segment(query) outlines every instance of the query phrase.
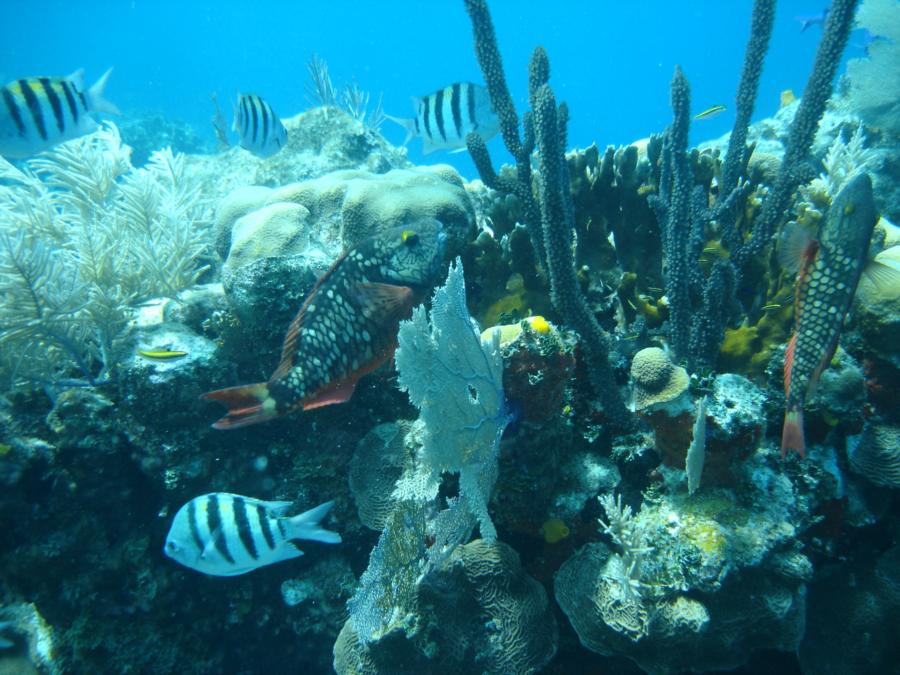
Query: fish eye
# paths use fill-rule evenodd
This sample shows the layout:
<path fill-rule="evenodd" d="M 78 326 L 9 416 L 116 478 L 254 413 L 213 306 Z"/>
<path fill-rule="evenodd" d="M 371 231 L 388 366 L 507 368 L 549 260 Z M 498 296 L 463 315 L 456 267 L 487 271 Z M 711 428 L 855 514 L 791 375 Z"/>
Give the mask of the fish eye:
<path fill-rule="evenodd" d="M 418 241 L 418 234 L 413 230 L 403 230 L 401 235 L 401 239 L 404 244 L 410 245 L 415 245 Z"/>
<path fill-rule="evenodd" d="M 165 547 L 167 551 L 173 552 L 178 550 L 178 545 L 173 541 L 167 541 Z"/>

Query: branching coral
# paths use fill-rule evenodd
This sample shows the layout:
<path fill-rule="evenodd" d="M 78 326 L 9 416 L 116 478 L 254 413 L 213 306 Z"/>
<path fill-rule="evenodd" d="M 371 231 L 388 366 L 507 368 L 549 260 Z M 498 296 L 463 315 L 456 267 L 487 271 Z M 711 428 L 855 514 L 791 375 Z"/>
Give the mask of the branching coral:
<path fill-rule="evenodd" d="M 208 210 L 184 169 L 183 158 L 167 149 L 154 154 L 146 168 L 132 169 L 129 159 L 130 149 L 122 143 L 116 128 L 110 124 L 96 133 L 59 146 L 56 150 L 26 162 L 21 171 L 0 159 L 0 292 L 7 300 L 0 311 L 0 343 L 4 348 L 3 377 L 10 383 L 24 379 L 50 385 L 106 383 L 120 357 L 129 331 L 130 309 L 148 298 L 174 295 L 195 282 L 205 269 Z"/>

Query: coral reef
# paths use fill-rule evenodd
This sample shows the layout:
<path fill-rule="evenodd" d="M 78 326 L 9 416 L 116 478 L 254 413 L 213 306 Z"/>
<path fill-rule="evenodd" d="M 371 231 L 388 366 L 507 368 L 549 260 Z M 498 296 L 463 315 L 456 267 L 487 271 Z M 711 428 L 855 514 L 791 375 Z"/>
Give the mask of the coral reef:
<path fill-rule="evenodd" d="M 358 86 L 335 89 L 322 60 L 309 63 L 315 108 L 285 121 L 290 140 L 284 151 L 264 161 L 237 147 L 209 156 L 156 149 L 142 167 L 112 125 L 23 163 L 0 165 L 0 665 L 21 672 L 248 672 L 429 673 L 696 672 L 740 668 L 745 672 L 894 672 L 897 656 L 900 343 L 900 286 L 862 280 L 836 351 L 805 408 L 808 456 L 779 459 L 786 345 L 795 312 L 793 276 L 780 266 L 782 224 L 818 229 L 843 186 L 862 171 L 870 176 L 881 218 L 869 250 L 881 267 L 898 267 L 900 185 L 894 128 L 895 100 L 866 93 L 884 73 L 897 40 L 877 39 L 851 67 L 837 96 L 831 85 L 857 2 L 834 0 L 804 97 L 750 125 L 776 3 L 755 0 L 731 134 L 690 149 L 690 84 L 679 68 L 671 84 L 674 121 L 667 132 L 620 147 L 567 148 L 568 109 L 554 97 L 546 51 L 536 48 L 529 64 L 528 112 L 517 114 L 485 0 L 466 0 L 476 51 L 514 165 L 496 168 L 477 133 L 466 140 L 482 180 L 468 181 L 447 165 L 415 166 L 378 134 L 379 109 Z M 208 428 L 214 414 L 197 395 L 227 382 L 260 380 L 277 357 L 286 326 L 317 279 L 346 249 L 371 233 L 424 218 L 439 219 L 456 258 L 443 285 L 399 328 L 397 356 L 360 382 L 351 400 L 225 433 Z M 212 490 L 313 505 L 331 500 L 341 546 L 304 545 L 304 557 L 227 580 L 170 564 L 161 547 L 178 506 Z M 883 0 L 863 0 L 858 20 L 887 37 Z M 177 142 L 177 128 L 144 121 L 142 148 Z"/>

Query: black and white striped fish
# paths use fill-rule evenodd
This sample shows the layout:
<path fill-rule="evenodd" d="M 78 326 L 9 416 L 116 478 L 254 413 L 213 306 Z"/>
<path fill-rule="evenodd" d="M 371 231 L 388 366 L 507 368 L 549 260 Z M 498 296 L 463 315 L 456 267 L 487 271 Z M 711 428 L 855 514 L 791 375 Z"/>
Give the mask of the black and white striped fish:
<path fill-rule="evenodd" d="M 291 540 L 304 539 L 336 544 L 341 542 L 340 534 L 320 528 L 319 524 L 335 503 L 330 501 L 293 517 L 283 515 L 293 502 L 285 501 L 265 501 L 228 493 L 211 493 L 194 498 L 178 510 L 174 518 L 164 548 L 166 555 L 186 566 L 209 575 L 220 576 L 240 575 L 266 565 L 298 557 L 304 554 Z"/>
<path fill-rule="evenodd" d="M 466 149 L 466 136 L 476 130 L 486 142 L 499 132 L 499 121 L 492 107 L 487 89 L 473 83 L 455 83 L 426 96 L 412 98 L 417 115 L 412 119 L 388 118 L 406 128 L 407 134 L 404 144 L 415 136 L 423 139 L 423 152 L 427 154 L 439 149 L 449 149 L 454 152 Z"/>
<path fill-rule="evenodd" d="M 252 94 L 239 94 L 234 114 L 233 130 L 238 133 L 240 146 L 260 157 L 265 158 L 276 154 L 287 142 L 288 132 L 270 105 L 259 96 Z"/>
<path fill-rule="evenodd" d="M 0 155 L 9 158 L 25 158 L 51 148 L 58 144 L 93 132 L 99 126 L 90 113 L 101 113 L 119 114 L 118 107 L 103 98 L 103 90 L 113 69 L 109 69 L 88 91 L 84 90 L 84 70 L 79 70 L 67 77 L 33 77 L 11 81 L 0 90 Z"/>

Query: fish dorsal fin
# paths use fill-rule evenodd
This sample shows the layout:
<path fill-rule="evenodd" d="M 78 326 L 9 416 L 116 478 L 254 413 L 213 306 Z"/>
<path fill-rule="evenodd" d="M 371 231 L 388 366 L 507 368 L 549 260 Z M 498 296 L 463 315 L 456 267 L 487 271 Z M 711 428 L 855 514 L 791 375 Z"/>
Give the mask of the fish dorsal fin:
<path fill-rule="evenodd" d="M 812 236 L 806 228 L 796 222 L 792 222 L 786 227 L 782 236 L 778 253 L 779 261 L 782 267 L 791 274 L 798 274 L 810 259 L 814 257 L 818 249 L 818 243 Z"/>
<path fill-rule="evenodd" d="M 337 268 L 344 260 L 352 249 L 347 249 L 318 280 L 311 290 L 297 314 L 290 324 L 284 339 L 281 358 L 278 366 L 271 376 L 270 381 L 277 380 L 289 373 L 294 366 L 294 358 L 300 331 L 304 324 L 308 307 L 313 303 L 321 287 L 332 275 Z"/>
<path fill-rule="evenodd" d="M 65 78 L 69 82 L 74 85 L 78 92 L 84 92 L 85 71 L 83 67 L 78 69 Z"/>
<path fill-rule="evenodd" d="M 270 514 L 277 517 L 282 516 L 289 510 L 293 503 L 292 501 L 260 501 L 259 503 L 263 505 Z"/>
<path fill-rule="evenodd" d="M 396 285 L 372 282 L 356 284 L 356 293 L 360 308 L 368 318 L 379 317 L 394 317 L 398 314 L 408 309 L 412 301 L 413 293 L 411 288 L 407 286 Z"/>
<path fill-rule="evenodd" d="M 794 332 L 786 350 L 784 360 L 784 387 L 786 397 L 790 392 L 790 386 L 791 374 L 793 366 L 798 334 Z"/>

